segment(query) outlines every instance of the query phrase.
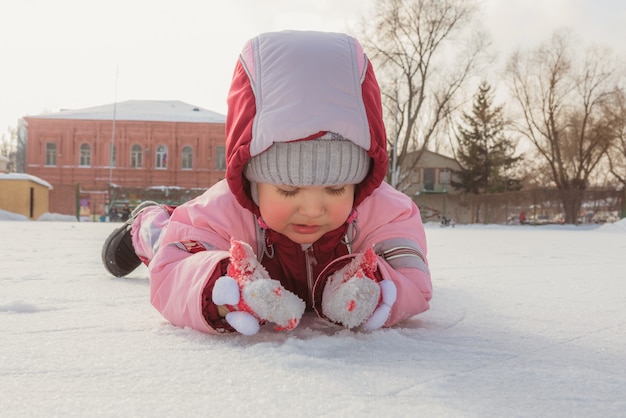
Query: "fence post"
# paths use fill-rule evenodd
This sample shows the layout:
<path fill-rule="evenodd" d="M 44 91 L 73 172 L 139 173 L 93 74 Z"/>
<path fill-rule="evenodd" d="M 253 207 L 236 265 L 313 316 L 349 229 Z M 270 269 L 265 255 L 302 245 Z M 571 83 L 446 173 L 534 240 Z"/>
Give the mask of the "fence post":
<path fill-rule="evenodd" d="M 76 214 L 76 220 L 79 221 L 80 221 L 80 183 L 77 183 L 75 187 L 75 194 Z"/>

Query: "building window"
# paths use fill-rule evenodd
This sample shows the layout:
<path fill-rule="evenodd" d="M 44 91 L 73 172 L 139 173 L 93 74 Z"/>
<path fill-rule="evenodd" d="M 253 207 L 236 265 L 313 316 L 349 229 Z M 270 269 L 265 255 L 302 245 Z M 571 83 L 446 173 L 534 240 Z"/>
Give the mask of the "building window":
<path fill-rule="evenodd" d="M 424 168 L 423 173 L 423 180 L 424 190 L 429 191 L 434 191 L 435 189 L 435 169 L 433 168 Z"/>
<path fill-rule="evenodd" d="M 451 178 L 451 170 L 449 169 L 443 168 L 445 169 L 440 169 L 440 183 L 442 184 L 446 184 L 446 185 L 450 184 Z"/>
<path fill-rule="evenodd" d="M 110 152 L 109 156 L 110 160 L 110 166 L 112 167 L 116 167 L 116 149 L 115 144 L 110 144 Z"/>
<path fill-rule="evenodd" d="M 155 164 L 155 168 L 158 169 L 166 169 L 167 167 L 167 149 L 168 148 L 163 145 L 159 145 L 156 149 L 155 157 L 156 159 Z"/>
<path fill-rule="evenodd" d="M 192 147 L 190 146 L 186 146 L 182 148 L 182 169 L 192 169 L 193 167 L 193 154 Z"/>
<path fill-rule="evenodd" d="M 132 146 L 130 156 L 130 164 L 132 168 L 142 168 L 142 149 L 140 145 L 136 144 Z"/>
<path fill-rule="evenodd" d="M 48 166 L 56 166 L 57 164 L 57 144 L 55 143 L 46 143 L 46 160 L 45 165 Z"/>
<path fill-rule="evenodd" d="M 215 169 L 218 170 L 224 171 L 226 168 L 225 147 L 226 146 L 216 146 L 215 149 L 216 156 L 215 163 Z"/>
<path fill-rule="evenodd" d="M 84 167 L 90 167 L 91 165 L 91 148 L 89 144 L 82 144 L 80 147 L 80 153 L 79 166 Z"/>

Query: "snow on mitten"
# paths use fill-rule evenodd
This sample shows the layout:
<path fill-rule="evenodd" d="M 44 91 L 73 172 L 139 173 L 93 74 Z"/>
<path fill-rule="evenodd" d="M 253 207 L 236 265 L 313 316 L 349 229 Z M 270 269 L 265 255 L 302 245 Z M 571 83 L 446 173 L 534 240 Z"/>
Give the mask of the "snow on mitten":
<path fill-rule="evenodd" d="M 258 262 L 252 249 L 248 244 L 241 241 L 231 240 L 230 261 L 226 276 L 222 276 L 216 281 L 212 294 L 212 300 L 218 306 L 225 305 L 229 311 L 224 318 L 235 330 L 245 335 L 252 335 L 257 333 L 260 327 L 260 322 L 268 321 L 276 324 L 276 330 L 290 330 L 297 326 L 305 310 L 305 302 L 293 293 L 285 289 L 279 281 L 270 278 L 264 267 Z"/>
<path fill-rule="evenodd" d="M 392 280 L 386 279 L 378 283 L 381 289 L 381 300 L 379 305 L 362 327 L 368 331 L 373 331 L 382 327 L 390 316 L 391 309 L 397 298 L 397 289 L 395 284 Z"/>
<path fill-rule="evenodd" d="M 391 280 L 384 280 L 379 283 L 374 280 L 374 273 L 377 268 L 377 257 L 372 248 L 363 253 L 357 256 L 347 265 L 333 274 L 326 283 L 322 295 L 322 312 L 327 318 L 348 328 L 353 328 L 363 324 L 363 328 L 370 331 L 382 327 L 389 316 L 392 306 L 396 299 L 396 286 Z"/>

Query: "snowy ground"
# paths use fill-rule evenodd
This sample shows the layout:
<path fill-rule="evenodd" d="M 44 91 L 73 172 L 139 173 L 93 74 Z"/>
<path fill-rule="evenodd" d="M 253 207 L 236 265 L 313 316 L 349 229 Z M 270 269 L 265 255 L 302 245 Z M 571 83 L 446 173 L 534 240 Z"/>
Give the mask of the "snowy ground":
<path fill-rule="evenodd" d="M 340 330 L 308 316 L 294 332 L 275 333 L 264 329 L 253 338 L 239 335 L 211 336 L 169 325 L 149 304 L 147 271 L 144 266 L 125 279 L 108 276 L 100 264 L 100 245 L 116 224 L 2 220 L 0 226 L 0 415 L 5 417 L 164 416 L 248 416 L 333 417 L 338 416 L 453 417 L 624 417 L 626 406 L 626 221 L 602 227 L 459 226 L 452 228 L 427 227 L 434 293 L 431 310 L 397 327 L 366 334 Z"/>

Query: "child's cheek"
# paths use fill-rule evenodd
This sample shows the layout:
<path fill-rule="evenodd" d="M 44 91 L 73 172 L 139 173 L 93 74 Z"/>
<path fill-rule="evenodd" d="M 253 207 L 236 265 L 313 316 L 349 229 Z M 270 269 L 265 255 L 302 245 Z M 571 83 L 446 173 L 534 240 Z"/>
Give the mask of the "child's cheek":
<path fill-rule="evenodd" d="M 268 226 L 272 229 L 276 231 L 280 232 L 285 225 L 289 223 L 290 216 L 291 214 L 291 210 L 283 205 L 274 205 L 273 207 L 265 209 L 261 208 L 261 212 L 263 219 Z"/>

